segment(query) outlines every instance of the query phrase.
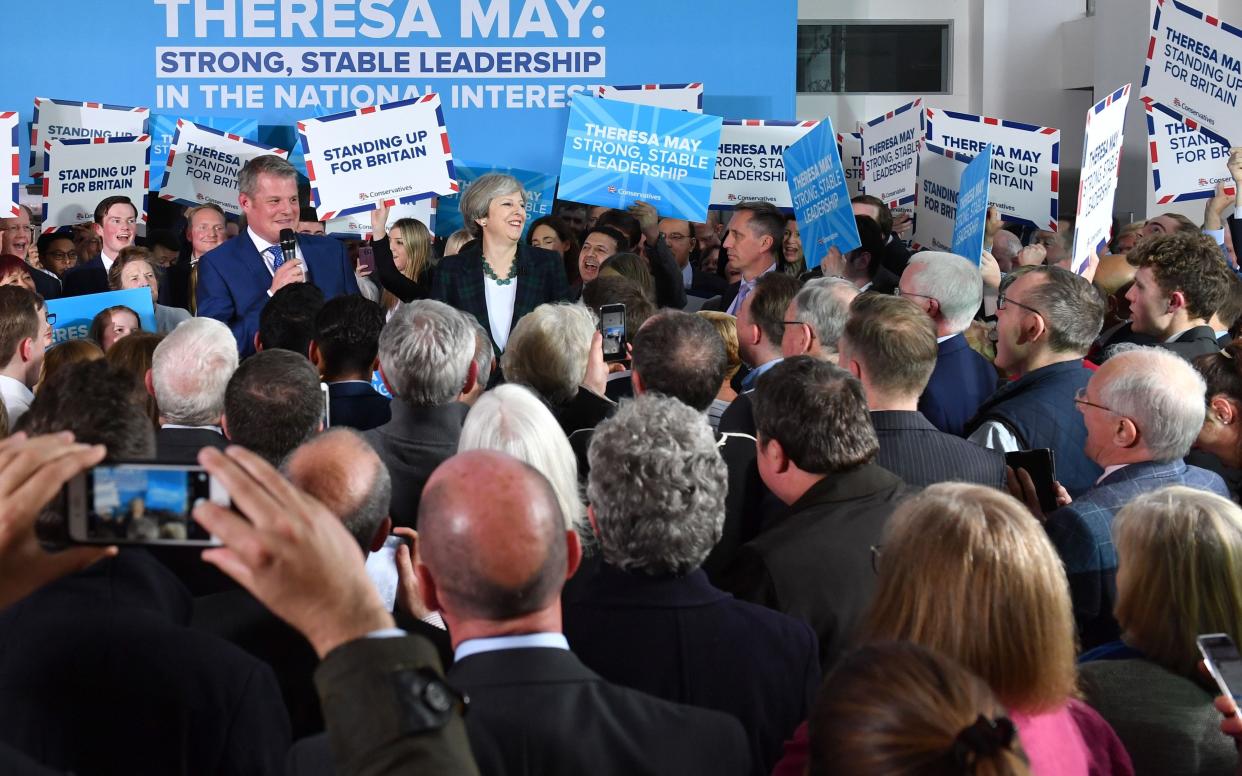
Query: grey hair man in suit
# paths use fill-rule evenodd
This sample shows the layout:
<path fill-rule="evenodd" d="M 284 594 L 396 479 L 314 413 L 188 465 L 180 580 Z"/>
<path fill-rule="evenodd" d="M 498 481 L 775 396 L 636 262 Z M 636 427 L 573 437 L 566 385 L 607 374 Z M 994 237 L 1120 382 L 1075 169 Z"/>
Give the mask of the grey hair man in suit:
<path fill-rule="evenodd" d="M 224 411 L 226 388 L 239 363 L 237 348 L 231 332 L 223 323 L 209 318 L 191 318 L 166 335 L 153 352 L 152 367 L 146 374 L 146 386 L 160 408 L 160 429 L 157 435 L 157 459 L 171 463 L 194 463 L 200 449 L 205 446 L 223 448 L 226 442 L 221 430 L 221 417 Z"/>

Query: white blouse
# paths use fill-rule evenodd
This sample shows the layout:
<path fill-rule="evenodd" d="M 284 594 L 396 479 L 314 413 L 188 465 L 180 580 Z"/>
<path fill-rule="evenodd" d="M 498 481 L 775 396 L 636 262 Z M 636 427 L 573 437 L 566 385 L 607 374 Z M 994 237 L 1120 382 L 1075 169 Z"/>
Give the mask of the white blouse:
<path fill-rule="evenodd" d="M 485 298 L 489 321 L 491 335 L 498 348 L 503 352 L 507 343 L 514 310 L 517 285 L 519 281 L 516 275 L 509 283 L 503 284 L 485 275 L 484 279 L 485 287 Z"/>

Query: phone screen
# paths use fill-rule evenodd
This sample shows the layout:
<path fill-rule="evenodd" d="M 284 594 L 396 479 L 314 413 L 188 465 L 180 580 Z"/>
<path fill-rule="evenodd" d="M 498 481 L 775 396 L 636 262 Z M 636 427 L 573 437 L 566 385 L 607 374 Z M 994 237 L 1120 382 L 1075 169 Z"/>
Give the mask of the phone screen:
<path fill-rule="evenodd" d="M 1046 448 L 1005 453 L 1006 464 L 1015 470 L 1025 469 L 1031 478 L 1039 497 L 1041 509 L 1046 513 L 1054 511 L 1057 507 L 1055 479 L 1055 465 L 1052 450 Z"/>
<path fill-rule="evenodd" d="M 373 273 L 375 269 L 374 250 L 372 246 L 364 244 L 358 248 L 358 268 Z"/>
<path fill-rule="evenodd" d="M 212 537 L 188 514 L 199 499 L 208 499 L 210 495 L 210 476 L 199 468 L 131 465 L 97 466 L 87 474 L 85 536 L 75 538 L 101 542 L 120 541 L 149 543 L 194 541 L 209 542 Z"/>
<path fill-rule="evenodd" d="M 1232 639 L 1223 634 L 1214 634 L 1199 637 L 1198 641 L 1201 652 L 1222 693 L 1227 694 L 1237 700 L 1242 700 L 1242 657 Z"/>
<path fill-rule="evenodd" d="M 603 341 L 602 346 L 605 360 L 619 360 L 625 358 L 625 343 L 626 339 L 625 324 L 625 311 L 623 305 L 609 305 L 601 308 L 600 327 Z"/>

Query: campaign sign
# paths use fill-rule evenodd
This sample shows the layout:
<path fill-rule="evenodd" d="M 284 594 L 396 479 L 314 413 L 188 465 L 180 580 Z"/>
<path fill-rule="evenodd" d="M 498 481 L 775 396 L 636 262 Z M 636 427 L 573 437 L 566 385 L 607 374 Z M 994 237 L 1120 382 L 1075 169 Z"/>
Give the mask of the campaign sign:
<path fill-rule="evenodd" d="M 1143 102 L 1157 102 L 1192 129 L 1198 129 L 1224 144 L 1242 145 L 1242 111 L 1239 107 L 1239 96 L 1242 92 L 1242 29 L 1177 0 L 1159 0 L 1155 5 L 1142 86 Z"/>
<path fill-rule="evenodd" d="M 121 305 L 128 307 L 137 313 L 143 330 L 154 333 L 157 329 L 150 290 L 146 287 L 46 300 L 47 311 L 57 317 L 53 330 L 53 344 L 58 344 L 67 340 L 88 338 L 92 321 L 98 313 L 110 307 Z"/>
<path fill-rule="evenodd" d="M 35 97 L 30 149 L 30 174 L 35 178 L 41 177 L 45 168 L 43 156 L 46 149 L 45 142 L 53 140 L 89 139 L 125 136 L 129 137 L 149 134 L 149 112 L 147 108 Z"/>
<path fill-rule="evenodd" d="M 1113 204 L 1118 183 L 1125 117 L 1131 84 L 1126 84 L 1095 104 L 1086 114 L 1085 138 L 1072 252 L 1072 268 L 1081 274 L 1094 253 L 1107 243 L 1111 233 Z"/>
<path fill-rule="evenodd" d="M 1053 231 L 1058 229 L 1058 213 L 1060 130 L 1001 119 L 930 108 L 924 108 L 924 140 L 945 150 L 964 153 L 973 158 L 989 144 L 993 146 L 990 198 L 1004 220 Z M 868 177 L 868 194 L 874 192 Z"/>
<path fill-rule="evenodd" d="M 1145 110 L 1154 193 L 1158 204 L 1212 198 L 1216 184 L 1223 181 L 1227 192 L 1233 193 L 1233 180 L 1226 167 L 1230 147 L 1207 134 L 1192 129 L 1157 104 L 1147 102 L 1142 104 Z"/>
<path fill-rule="evenodd" d="M 952 253 L 967 258 L 977 265 L 981 262 L 987 217 L 992 148 L 988 144 L 983 152 L 970 161 L 962 172 L 957 195 L 957 209 L 952 236 Z"/>
<path fill-rule="evenodd" d="M 838 148 L 846 173 L 847 186 L 851 199 L 865 192 L 865 182 L 862 158 L 862 133 L 837 133 Z"/>
<path fill-rule="evenodd" d="M 786 179 L 783 156 L 785 149 L 817 125 L 818 121 L 804 121 L 724 120 L 711 193 L 711 209 L 730 209 L 741 201 L 760 201 L 769 203 L 785 211 L 793 211 Z"/>
<path fill-rule="evenodd" d="M 184 120 L 177 120 L 176 133 L 166 161 L 164 174 L 159 189 L 159 198 L 187 205 L 215 204 L 228 213 L 241 216 L 241 210 L 238 200 L 238 173 L 245 164 L 255 157 L 269 154 L 287 158 L 287 151 L 267 146 L 239 136 Z"/>
<path fill-rule="evenodd" d="M 639 199 L 653 205 L 660 215 L 702 223 L 706 220 L 722 125 L 719 117 L 576 95 L 572 102 L 561 167 L 558 198 L 586 204 L 624 209 Z"/>
<path fill-rule="evenodd" d="M 136 137 L 115 137 L 73 140 L 53 140 L 44 142 L 43 209 L 43 232 L 48 233 L 75 224 L 92 221 L 95 209 L 101 200 L 113 196 L 127 196 L 137 209 L 140 232 L 147 219 L 147 197 L 149 189 L 148 167 L 150 147 L 150 136 L 143 135 Z"/>
<path fill-rule="evenodd" d="M 819 266 L 832 246 L 845 254 L 861 245 L 846 183 L 846 172 L 839 154 L 830 118 L 826 118 L 786 150 L 784 156 L 785 168 L 808 269 Z"/>
<path fill-rule="evenodd" d="M 428 94 L 422 97 L 297 122 L 311 188 L 311 202 L 323 220 L 370 210 L 381 204 L 393 205 L 457 191 L 451 150 L 438 95 Z"/>
<path fill-rule="evenodd" d="M 596 87 L 595 96 L 618 101 L 698 113 L 702 113 L 703 83 L 690 83 L 688 84 L 650 84 L 617 86 L 601 85 Z"/>
<path fill-rule="evenodd" d="M 0 217 L 20 214 L 19 206 L 21 194 L 20 177 L 19 126 L 19 114 L 15 111 L 0 112 L 0 168 Z"/>
<path fill-rule="evenodd" d="M 912 203 L 915 196 L 919 139 L 922 129 L 921 100 L 916 100 L 867 122 L 862 128 L 862 158 L 867 194 L 877 197 L 893 209 Z"/>
<path fill-rule="evenodd" d="M 325 222 L 326 235 L 343 239 L 372 239 L 370 215 L 371 211 L 333 218 Z M 435 199 L 429 198 L 410 203 L 402 203 L 390 207 L 384 228 L 389 230 L 396 221 L 407 218 L 413 218 L 423 223 L 430 231 L 434 232 L 436 219 L 436 210 Z"/>
<path fill-rule="evenodd" d="M 523 238 L 534 220 L 552 213 L 552 207 L 556 196 L 557 176 L 544 173 L 501 166 L 469 163 L 454 165 L 460 193 L 450 196 L 441 197 L 437 207 L 437 219 L 434 232 L 439 236 L 446 237 L 465 226 L 460 209 L 460 197 L 475 180 L 487 173 L 501 173 L 511 175 L 519 181 L 526 193 L 527 219 L 523 228 Z"/>
<path fill-rule="evenodd" d="M 954 239 L 958 207 L 958 195 L 966 165 L 975 160 L 971 156 L 923 141 L 919 153 L 917 169 L 918 188 L 915 201 L 914 215 L 914 228 L 911 239 L 916 250 L 929 250 L 954 252 Z"/>

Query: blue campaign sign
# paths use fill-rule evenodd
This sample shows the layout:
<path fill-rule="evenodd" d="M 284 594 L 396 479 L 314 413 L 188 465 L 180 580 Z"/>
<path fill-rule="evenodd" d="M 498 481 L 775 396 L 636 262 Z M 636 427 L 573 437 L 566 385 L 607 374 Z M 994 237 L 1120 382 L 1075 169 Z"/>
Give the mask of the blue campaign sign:
<path fill-rule="evenodd" d="M 847 172 L 842 163 L 831 119 L 825 118 L 822 122 L 784 152 L 784 165 L 808 268 L 819 266 L 832 246 L 845 254 L 861 245 L 846 183 Z"/>
<path fill-rule="evenodd" d="M 4 18 L 10 29 L 47 29 L 50 6 L 58 18 L 73 21 L 57 32 L 62 50 L 84 52 L 82 57 L 48 57 L 42 35 L 15 35 L 5 51 L 12 61 L 40 62 L 37 78 L 8 78 L 0 86 L 0 110 L 17 110 L 29 121 L 35 96 L 149 107 L 152 112 L 196 118 L 244 116 L 266 126 L 291 126 L 297 121 L 438 92 L 456 157 L 493 160 L 524 169 L 551 171 L 557 169 L 570 99 L 604 84 L 706 83 L 703 111 L 732 118 L 795 119 L 797 6 L 794 0 L 729 0 L 726 13 L 706 12 L 702 3 L 651 0 L 159 0 L 118 4 L 89 0 L 61 0 L 55 4 L 9 3 Z M 762 67 L 738 67 L 739 52 L 762 52 Z M 264 137 L 258 141 L 290 149 L 286 138 Z M 689 37 L 711 45 L 690 45 Z"/>
<path fill-rule="evenodd" d="M 88 338 L 92 321 L 98 313 L 110 307 L 122 305 L 128 307 L 138 313 L 142 330 L 154 333 L 157 329 L 150 290 L 146 288 L 131 289 L 47 300 L 47 311 L 57 317 L 53 329 L 53 344 L 58 344 L 67 340 Z"/>
<path fill-rule="evenodd" d="M 572 102 L 561 167 L 559 199 L 623 209 L 639 199 L 649 203 L 663 216 L 702 222 L 706 220 L 723 120 L 718 117 L 577 95 Z"/>
<path fill-rule="evenodd" d="M 435 235 L 446 238 L 464 226 L 460 208 L 460 197 L 474 180 L 488 173 L 503 173 L 515 177 L 527 192 L 527 219 L 523 232 L 523 239 L 533 220 L 552 214 L 552 207 L 556 194 L 557 176 L 539 172 L 486 164 L 458 163 L 453 166 L 461 190 L 459 194 L 438 197 Z"/>
<path fill-rule="evenodd" d="M 970 260 L 978 265 L 981 260 L 987 214 L 992 148 L 992 144 L 988 144 L 967 166 L 962 174 L 958 192 L 957 207 L 952 240 L 952 252 Z"/>

